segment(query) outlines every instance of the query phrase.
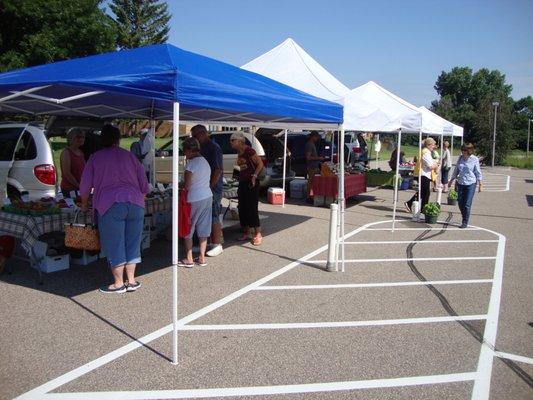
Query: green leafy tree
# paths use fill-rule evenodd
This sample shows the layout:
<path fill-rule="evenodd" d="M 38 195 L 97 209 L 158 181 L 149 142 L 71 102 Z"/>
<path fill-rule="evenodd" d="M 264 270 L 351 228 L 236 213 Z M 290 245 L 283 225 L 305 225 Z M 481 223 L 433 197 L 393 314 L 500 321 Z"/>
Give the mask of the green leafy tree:
<path fill-rule="evenodd" d="M 116 39 L 112 20 L 101 7 L 102 0 L 3 0 L 0 4 L 0 71 L 4 71 L 105 52 L 116 49 Z"/>
<path fill-rule="evenodd" d="M 526 150 L 527 144 L 527 140 L 528 120 L 533 118 L 533 97 L 528 96 L 518 100 L 514 104 L 514 114 L 513 129 L 517 142 L 518 147 L 523 150 Z M 530 148 L 533 148 L 531 141 L 530 143 Z M 531 128 L 533 131 L 533 126 Z"/>
<path fill-rule="evenodd" d="M 166 2 L 158 0 L 113 0 L 110 4 L 110 8 L 115 16 L 114 20 L 116 29 L 118 34 L 118 44 L 120 48 L 126 49 L 139 47 L 147 45 L 165 43 L 168 39 L 170 15 L 168 11 Z"/>
<path fill-rule="evenodd" d="M 432 108 L 436 113 L 453 122 L 463 126 L 465 130 L 465 140 L 472 142 L 477 146 L 479 153 L 488 159 L 492 158 L 492 148 L 494 108 L 492 104 L 495 100 L 499 102 L 497 119 L 496 162 L 500 163 L 515 145 L 516 135 L 514 130 L 515 120 L 514 102 L 510 95 L 513 87 L 505 82 L 505 75 L 496 70 L 481 69 L 475 72 L 469 67 L 455 67 L 449 72 L 442 72 L 438 78 L 434 87 L 441 98 L 432 102 Z"/>

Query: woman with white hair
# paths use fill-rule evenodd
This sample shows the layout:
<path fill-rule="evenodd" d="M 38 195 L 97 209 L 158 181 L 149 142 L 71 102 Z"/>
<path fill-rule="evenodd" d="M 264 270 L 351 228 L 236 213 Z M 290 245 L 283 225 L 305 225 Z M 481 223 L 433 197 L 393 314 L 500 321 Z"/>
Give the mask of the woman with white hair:
<path fill-rule="evenodd" d="M 83 171 L 85 167 L 85 158 L 83 153 L 80 148 L 85 143 L 85 135 L 83 131 L 73 128 L 67 134 L 67 147 L 62 152 L 60 156 L 61 180 L 60 186 L 63 196 L 68 198 L 71 197 L 71 192 L 78 192 Z"/>
<path fill-rule="evenodd" d="M 432 171 L 436 171 L 439 167 L 439 161 L 433 159 L 432 154 L 433 151 L 436 147 L 436 141 L 432 138 L 428 138 L 423 141 L 422 157 L 420 163 L 421 185 L 421 199 L 420 210 L 422 211 L 424 206 L 429 202 L 430 192 L 430 187 L 432 179 Z M 407 211 L 411 212 L 412 203 L 416 200 L 418 200 L 418 190 L 413 197 L 408 201 L 404 203 Z"/>
<path fill-rule="evenodd" d="M 262 160 L 257 154 L 254 149 L 247 145 L 245 137 L 242 132 L 237 131 L 230 136 L 230 145 L 238 154 L 237 163 L 239 170 L 238 204 L 239 220 L 244 234 L 237 239 L 243 241 L 250 240 L 253 245 L 258 246 L 262 243 L 262 239 L 258 208 L 259 196 L 259 185 L 258 176 L 264 167 Z M 251 235 L 252 228 L 254 232 L 253 238 Z"/>
<path fill-rule="evenodd" d="M 191 229 L 189 234 L 185 238 L 186 257 L 177 263 L 182 267 L 191 268 L 196 265 L 203 267 L 208 266 L 205 257 L 207 245 L 207 239 L 211 236 L 212 222 L 212 205 L 213 195 L 210 186 L 211 169 L 208 162 L 200 153 L 200 144 L 196 138 L 188 137 L 182 142 L 183 152 L 187 161 L 184 174 L 184 189 L 187 190 L 187 202 L 191 204 Z M 195 232 L 199 241 L 199 256 L 193 259 L 193 236 Z"/>

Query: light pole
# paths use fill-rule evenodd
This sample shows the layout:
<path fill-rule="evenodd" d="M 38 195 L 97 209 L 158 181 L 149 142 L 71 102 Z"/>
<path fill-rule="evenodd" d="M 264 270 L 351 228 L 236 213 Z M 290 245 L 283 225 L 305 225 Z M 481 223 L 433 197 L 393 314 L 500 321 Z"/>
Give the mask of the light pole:
<path fill-rule="evenodd" d="M 529 118 L 527 121 L 527 138 L 526 157 L 529 158 L 529 135 L 531 135 L 531 121 L 533 121 L 533 119 Z"/>
<path fill-rule="evenodd" d="M 492 151 L 492 161 L 491 166 L 494 167 L 495 163 L 495 157 L 496 137 L 496 129 L 497 113 L 497 109 L 499 105 L 499 102 L 495 101 L 491 104 L 494 106 L 494 128 L 493 132 Z"/>

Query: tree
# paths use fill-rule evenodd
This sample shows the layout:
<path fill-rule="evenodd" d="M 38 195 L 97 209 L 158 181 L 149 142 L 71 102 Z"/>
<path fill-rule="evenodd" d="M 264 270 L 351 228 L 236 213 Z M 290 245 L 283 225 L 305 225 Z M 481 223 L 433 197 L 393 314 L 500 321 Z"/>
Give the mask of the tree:
<path fill-rule="evenodd" d="M 3 0 L 0 10 L 0 71 L 4 71 L 100 53 L 116 49 L 116 40 L 112 20 L 100 6 L 103 0 Z"/>
<path fill-rule="evenodd" d="M 474 143 L 477 147 L 479 153 L 489 159 L 492 155 L 493 119 L 494 113 L 492 103 L 497 100 L 500 104 L 498 108 L 496 150 L 496 162 L 500 163 L 515 145 L 516 137 L 514 129 L 515 120 L 514 101 L 510 96 L 513 87 L 505 82 L 505 75 L 497 70 L 480 69 L 474 73 L 470 67 L 455 67 L 449 72 L 442 72 L 438 78 L 434 87 L 441 98 L 432 102 L 432 108 L 436 113 L 453 122 L 463 126 L 465 130 L 465 140 Z"/>
<path fill-rule="evenodd" d="M 159 0 L 113 0 L 110 4 L 110 8 L 115 15 L 114 21 L 118 36 L 118 44 L 120 48 L 125 49 L 134 48 L 152 44 L 165 43 L 168 39 L 170 15 L 167 9 L 167 4 Z"/>

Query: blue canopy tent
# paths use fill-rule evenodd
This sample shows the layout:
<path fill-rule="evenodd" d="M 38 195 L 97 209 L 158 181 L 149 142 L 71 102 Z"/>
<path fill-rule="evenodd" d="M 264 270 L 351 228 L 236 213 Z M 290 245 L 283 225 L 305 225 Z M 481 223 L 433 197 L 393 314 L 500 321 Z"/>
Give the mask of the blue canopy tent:
<path fill-rule="evenodd" d="M 96 117 L 105 119 L 118 118 L 128 119 L 141 118 L 173 120 L 174 132 L 179 132 L 179 120 L 213 122 L 220 124 L 229 124 L 288 127 L 292 125 L 338 129 L 342 127 L 343 110 L 342 106 L 307 94 L 262 76 L 167 44 L 163 44 L 70 60 L 13 71 L 0 74 L 0 113 L 29 113 L 35 115 L 54 115 Z M 178 234 L 177 229 L 178 199 L 179 153 L 178 140 L 173 141 L 173 235 L 172 248 L 173 282 L 173 362 L 177 363 L 177 313 L 178 299 L 177 292 Z"/>

